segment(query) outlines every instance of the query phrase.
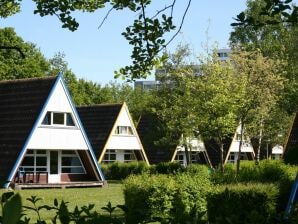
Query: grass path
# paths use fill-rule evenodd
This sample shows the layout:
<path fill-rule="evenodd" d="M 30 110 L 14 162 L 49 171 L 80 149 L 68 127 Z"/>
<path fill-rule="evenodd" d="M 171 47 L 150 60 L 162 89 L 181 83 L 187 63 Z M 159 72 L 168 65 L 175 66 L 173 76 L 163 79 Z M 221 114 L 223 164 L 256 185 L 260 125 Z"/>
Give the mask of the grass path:
<path fill-rule="evenodd" d="M 48 205 L 52 206 L 56 197 L 60 203 L 62 199 L 63 200 L 69 202 L 68 206 L 71 212 L 75 208 L 76 204 L 79 207 L 90 204 L 94 204 L 95 206 L 94 210 L 101 213 L 105 212 L 100 208 L 104 206 L 110 201 L 114 207 L 119 204 L 124 204 L 124 198 L 121 183 L 109 183 L 108 186 L 101 188 L 80 188 L 58 189 L 41 189 L 35 190 L 36 189 L 25 190 L 21 190 L 17 191 L 21 196 L 23 205 L 28 206 L 33 205 L 25 199 L 33 195 L 43 199 L 37 203 L 38 206 L 44 205 Z M 50 220 L 54 213 L 44 210 L 41 211 L 41 217 L 45 220 Z M 33 220 L 36 220 L 36 215 L 31 211 L 29 211 L 24 213 Z M 0 190 L 0 194 L 4 192 L 4 190 Z M 119 210 L 117 213 L 122 214 Z"/>

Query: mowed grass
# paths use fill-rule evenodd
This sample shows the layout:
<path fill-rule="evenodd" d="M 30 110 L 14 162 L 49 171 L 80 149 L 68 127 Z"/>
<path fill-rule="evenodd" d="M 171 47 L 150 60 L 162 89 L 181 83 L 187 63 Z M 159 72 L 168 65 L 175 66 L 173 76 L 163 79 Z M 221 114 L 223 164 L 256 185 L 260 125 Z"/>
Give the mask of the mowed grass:
<path fill-rule="evenodd" d="M 94 210 L 102 214 L 107 214 L 101 208 L 105 206 L 110 201 L 113 206 L 124 204 L 124 198 L 122 189 L 122 185 L 119 181 L 115 183 L 110 183 L 106 186 L 101 188 L 79 188 L 57 189 L 39 189 L 19 190 L 14 192 L 21 194 L 22 200 L 22 204 L 26 206 L 32 206 L 32 204 L 26 199 L 32 196 L 36 196 L 43 199 L 37 203 L 37 206 L 46 205 L 53 206 L 55 197 L 59 202 L 59 203 L 63 200 L 68 203 L 68 207 L 71 212 L 76 206 L 81 207 L 85 205 L 93 204 L 95 205 Z M 43 220 L 49 221 L 53 218 L 55 213 L 53 211 L 41 210 L 41 216 Z M 36 220 L 37 216 L 31 211 L 26 211 L 25 214 L 32 220 Z M 118 215 L 122 215 L 122 211 L 116 209 L 115 214 Z M 0 190 L 1 194 L 6 190 Z"/>

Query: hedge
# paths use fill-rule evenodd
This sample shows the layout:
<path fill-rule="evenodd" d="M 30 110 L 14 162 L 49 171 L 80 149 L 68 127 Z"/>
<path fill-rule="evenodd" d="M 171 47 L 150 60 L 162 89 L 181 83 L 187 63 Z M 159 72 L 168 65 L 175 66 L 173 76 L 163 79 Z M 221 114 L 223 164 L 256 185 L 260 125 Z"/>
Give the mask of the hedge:
<path fill-rule="evenodd" d="M 122 180 L 128 177 L 129 175 L 134 174 L 142 174 L 148 172 L 149 172 L 149 166 L 144 162 L 135 162 L 123 163 L 116 161 L 116 162 L 109 164 L 102 164 L 100 165 L 103 172 L 107 180 Z"/>
<path fill-rule="evenodd" d="M 210 224 L 256 224 L 256 223 L 261 224 L 271 224 L 273 220 L 276 215 L 276 199 L 278 195 L 278 190 L 276 186 L 272 184 L 239 184 L 235 185 L 227 185 L 218 187 L 214 192 L 207 197 L 208 218 Z"/>
<path fill-rule="evenodd" d="M 126 216 L 127 223 L 139 223 L 153 221 L 157 221 L 171 223 L 186 223 L 194 219 L 201 220 L 206 219 L 207 208 L 206 199 L 208 193 L 213 189 L 210 180 L 206 177 L 208 174 L 208 168 L 206 173 L 191 175 L 188 173 L 181 173 L 177 175 L 151 175 L 131 176 L 124 181 L 124 190 L 125 204 L 128 209 Z"/>

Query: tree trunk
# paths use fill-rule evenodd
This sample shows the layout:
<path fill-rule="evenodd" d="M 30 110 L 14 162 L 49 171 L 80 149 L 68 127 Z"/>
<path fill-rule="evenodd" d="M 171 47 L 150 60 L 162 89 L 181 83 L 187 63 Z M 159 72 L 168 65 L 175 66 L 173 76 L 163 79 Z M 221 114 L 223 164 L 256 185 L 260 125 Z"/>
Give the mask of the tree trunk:
<path fill-rule="evenodd" d="M 185 143 L 184 146 L 186 158 L 186 166 L 190 164 L 189 150 L 188 149 L 187 143 Z"/>
<path fill-rule="evenodd" d="M 256 156 L 256 165 L 258 165 L 260 160 L 260 154 L 262 141 L 263 133 L 263 118 L 261 118 L 260 124 L 259 137 L 258 146 Z"/>
<path fill-rule="evenodd" d="M 242 119 L 240 122 L 240 139 L 238 152 L 237 165 L 236 173 L 238 174 L 240 169 L 240 163 L 241 157 L 240 159 L 241 153 L 241 151 L 243 139 L 244 123 Z"/>
<path fill-rule="evenodd" d="M 222 142 L 220 144 L 220 168 L 223 173 L 224 171 L 224 146 Z"/>

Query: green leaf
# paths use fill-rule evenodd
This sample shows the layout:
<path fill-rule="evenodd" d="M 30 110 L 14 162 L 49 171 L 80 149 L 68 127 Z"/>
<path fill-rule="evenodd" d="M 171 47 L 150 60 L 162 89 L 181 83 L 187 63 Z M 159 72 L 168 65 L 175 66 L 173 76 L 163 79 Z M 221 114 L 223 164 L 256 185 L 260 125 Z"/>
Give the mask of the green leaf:
<path fill-rule="evenodd" d="M 21 215 L 22 209 L 22 207 L 21 198 L 19 194 L 15 194 L 9 199 L 7 201 L 4 206 L 3 211 L 3 224 L 16 224 L 19 220 Z"/>

